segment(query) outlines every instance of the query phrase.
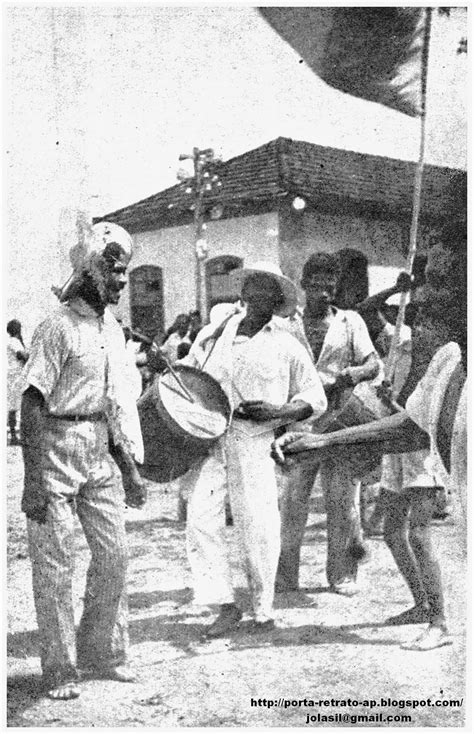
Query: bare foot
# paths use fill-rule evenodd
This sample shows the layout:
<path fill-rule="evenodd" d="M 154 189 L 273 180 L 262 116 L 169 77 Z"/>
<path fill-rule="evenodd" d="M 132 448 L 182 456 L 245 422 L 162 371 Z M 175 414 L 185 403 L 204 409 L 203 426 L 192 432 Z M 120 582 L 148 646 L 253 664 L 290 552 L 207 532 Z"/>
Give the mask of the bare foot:
<path fill-rule="evenodd" d="M 453 640 L 452 638 L 444 627 L 433 626 L 429 626 L 421 635 L 414 640 L 401 644 L 401 648 L 405 650 L 421 651 L 425 651 L 453 644 Z"/>
<path fill-rule="evenodd" d="M 70 681 L 57 686 L 53 688 L 48 690 L 47 695 L 50 698 L 54 700 L 66 700 L 75 699 L 80 696 L 80 689 L 77 683 L 78 682 Z"/>

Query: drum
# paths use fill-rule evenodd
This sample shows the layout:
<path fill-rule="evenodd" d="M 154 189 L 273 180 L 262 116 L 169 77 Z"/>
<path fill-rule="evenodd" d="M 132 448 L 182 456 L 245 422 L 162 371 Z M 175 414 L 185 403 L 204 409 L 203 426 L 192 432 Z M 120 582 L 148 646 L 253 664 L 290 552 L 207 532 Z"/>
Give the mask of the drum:
<path fill-rule="evenodd" d="M 217 381 L 206 373 L 194 368 L 178 364 L 173 370 L 162 373 L 138 400 L 138 408 L 144 444 L 144 462 L 141 472 L 144 477 L 157 482 L 168 482 L 181 476 L 195 463 L 206 456 L 209 450 L 228 428 L 231 416 L 231 410 L 228 398 Z"/>
<path fill-rule="evenodd" d="M 376 393 L 376 388 L 368 382 L 361 382 L 352 389 L 344 391 L 338 401 L 338 407 L 334 410 L 330 410 L 313 423 L 313 432 L 318 433 L 326 433 L 340 430 L 344 428 L 365 424 L 383 417 L 393 414 L 394 410 L 380 399 Z"/>
<path fill-rule="evenodd" d="M 361 382 L 351 390 L 344 391 L 338 402 L 340 407 L 325 414 L 312 424 L 312 432 L 317 433 L 330 433 L 346 428 L 365 424 L 392 414 L 395 410 L 377 396 L 375 387 L 369 382 Z M 344 444 L 344 451 L 347 457 L 359 464 L 361 474 L 366 474 L 375 470 L 387 448 L 387 442 L 381 442 L 366 444 L 358 441 L 353 444 Z M 330 453 L 335 453 L 333 448 Z"/>

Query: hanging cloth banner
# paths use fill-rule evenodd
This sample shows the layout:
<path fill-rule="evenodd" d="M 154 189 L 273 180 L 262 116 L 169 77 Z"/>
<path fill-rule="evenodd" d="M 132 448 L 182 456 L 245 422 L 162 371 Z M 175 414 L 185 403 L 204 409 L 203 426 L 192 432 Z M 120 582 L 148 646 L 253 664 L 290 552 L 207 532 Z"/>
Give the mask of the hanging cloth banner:
<path fill-rule="evenodd" d="M 312 70 L 329 85 L 346 93 L 393 108 L 411 116 L 422 115 L 422 59 L 426 20 L 425 8 L 409 7 L 287 7 L 260 7 L 259 12 L 281 37 L 290 44 Z"/>

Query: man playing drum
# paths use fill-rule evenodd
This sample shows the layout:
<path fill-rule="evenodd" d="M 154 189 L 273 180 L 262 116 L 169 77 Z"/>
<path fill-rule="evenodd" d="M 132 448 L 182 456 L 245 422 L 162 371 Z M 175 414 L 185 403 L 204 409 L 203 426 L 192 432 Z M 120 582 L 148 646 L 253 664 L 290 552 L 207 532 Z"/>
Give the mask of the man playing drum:
<path fill-rule="evenodd" d="M 234 411 L 229 430 L 194 473 L 195 481 L 188 508 L 187 547 L 193 577 L 194 601 L 197 605 L 220 604 L 220 614 L 206 632 L 209 638 L 225 636 L 237 628 L 243 614 L 236 604 L 225 538 L 225 497 L 228 490 L 241 561 L 247 576 L 251 598 L 254 631 L 265 631 L 274 628 L 273 611 L 274 584 L 280 548 L 280 521 L 275 470 L 270 454 L 275 427 L 324 413 L 327 403 L 323 388 L 308 352 L 274 316 L 287 316 L 294 312 L 297 302 L 296 286 L 272 263 L 262 263 L 235 272 L 236 286 L 241 285 L 241 297 L 246 309 L 229 318 L 219 337 L 208 342 L 204 352 L 191 349 L 187 364 L 201 366 L 220 383 L 229 398 Z"/>
<path fill-rule="evenodd" d="M 365 554 L 362 538 L 359 503 L 360 483 L 358 478 L 365 470 L 347 453 L 335 452 L 333 456 L 326 458 L 319 466 L 305 462 L 295 467 L 287 480 L 281 503 L 282 523 L 282 546 L 277 579 L 277 590 L 290 590 L 298 587 L 299 554 L 308 512 L 309 497 L 319 468 L 321 484 L 325 499 L 327 516 L 327 578 L 332 591 L 349 596 L 357 591 L 356 581 L 358 562 Z M 318 251 L 309 258 L 303 268 L 301 285 L 305 292 L 306 304 L 302 316 L 298 314 L 290 321 L 290 329 L 312 356 L 327 395 L 329 412 L 341 407 L 348 391 L 361 382 L 376 378 L 380 363 L 363 319 L 354 311 L 336 309 L 333 304 L 340 271 L 339 258 L 335 255 Z"/>
<path fill-rule="evenodd" d="M 440 476 L 442 483 L 458 498 L 457 509 L 466 538 L 467 490 L 467 237 L 465 221 L 455 221 L 447 223 L 436 237 L 429 251 L 426 269 L 426 282 L 422 292 L 420 316 L 444 327 L 440 333 L 445 333 L 446 343 L 437 350 L 420 380 L 407 399 L 406 407 L 389 416 L 361 425 L 347 428 L 323 435 L 287 433 L 276 442 L 273 452 L 277 461 L 284 462 L 286 452 L 304 451 L 309 462 L 318 462 L 320 456 L 337 447 L 343 452 L 354 446 L 359 449 L 364 445 L 383 440 L 395 452 L 411 452 L 417 446 L 425 445 L 429 438 L 430 454 L 425 466 Z M 453 644 L 447 628 L 441 570 L 432 543 L 430 525 L 436 505 L 436 486 L 406 486 L 401 485 L 393 495 L 387 509 L 391 529 L 405 545 L 405 558 L 396 555 L 397 564 L 413 596 L 415 606 L 388 620 L 386 624 L 429 623 L 419 636 L 402 644 L 403 649 L 423 651 Z"/>

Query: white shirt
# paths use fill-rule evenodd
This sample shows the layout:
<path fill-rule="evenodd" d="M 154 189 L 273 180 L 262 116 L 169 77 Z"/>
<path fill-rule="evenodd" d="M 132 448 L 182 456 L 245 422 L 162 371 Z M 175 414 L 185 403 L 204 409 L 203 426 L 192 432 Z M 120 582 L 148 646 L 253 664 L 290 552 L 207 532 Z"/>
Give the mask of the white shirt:
<path fill-rule="evenodd" d="M 402 324 L 400 335 L 396 350 L 395 367 L 392 383 L 393 393 L 394 398 L 397 398 L 409 374 L 411 364 L 412 342 L 412 333 L 411 328 L 404 324 Z M 387 321 L 376 340 L 376 346 L 379 352 L 383 356 L 384 368 L 389 352 L 391 343 L 395 330 L 395 326 Z"/>
<path fill-rule="evenodd" d="M 441 477 L 446 487 L 452 487 L 452 492 L 459 492 L 464 512 L 466 512 L 467 462 L 466 414 L 467 410 L 467 388 L 465 384 L 459 400 L 454 422 L 451 446 L 451 470 L 449 475 L 440 456 L 437 444 L 437 434 L 439 418 L 444 399 L 452 374 L 461 361 L 461 352 L 458 344 L 451 342 L 438 349 L 433 357 L 424 376 L 406 402 L 406 410 L 411 419 L 430 435 L 430 452 L 434 467 Z"/>
<path fill-rule="evenodd" d="M 348 367 L 362 365 L 368 356 L 377 352 L 370 338 L 365 322 L 359 314 L 350 310 L 343 310 L 332 307 L 333 316 L 325 336 L 322 348 L 316 366 L 319 375 L 325 388 L 335 384 L 336 379 L 342 370 Z M 302 316 L 298 313 L 288 321 L 288 327 L 291 332 L 306 348 L 312 355 L 312 350 L 305 333 Z"/>
<path fill-rule="evenodd" d="M 301 400 L 311 405 L 316 417 L 326 411 L 327 402 L 323 387 L 309 353 L 277 320 L 273 319 L 251 338 L 237 334 L 237 329 L 245 314 L 241 313 L 231 318 L 225 327 L 221 337 L 217 341 L 206 344 L 204 358 L 201 351 L 197 353 L 191 349 L 188 364 L 197 363 L 204 364 L 204 369 L 219 382 L 228 396 L 233 408 L 243 401 L 260 400 L 280 406 L 292 401 Z M 253 421 L 241 421 L 251 427 Z"/>
<path fill-rule="evenodd" d="M 102 318 L 85 302 L 78 298 L 68 304 L 63 304 L 36 328 L 32 341 L 30 358 L 25 369 L 25 381 L 39 390 L 42 394 L 49 412 L 54 415 L 77 414 L 81 415 L 104 411 L 108 416 L 110 428 L 119 441 L 125 440 L 137 461 L 143 462 L 143 445 L 137 409 L 129 378 L 130 367 L 125 348 L 125 342 L 122 330 L 112 313 L 106 308 Z"/>

